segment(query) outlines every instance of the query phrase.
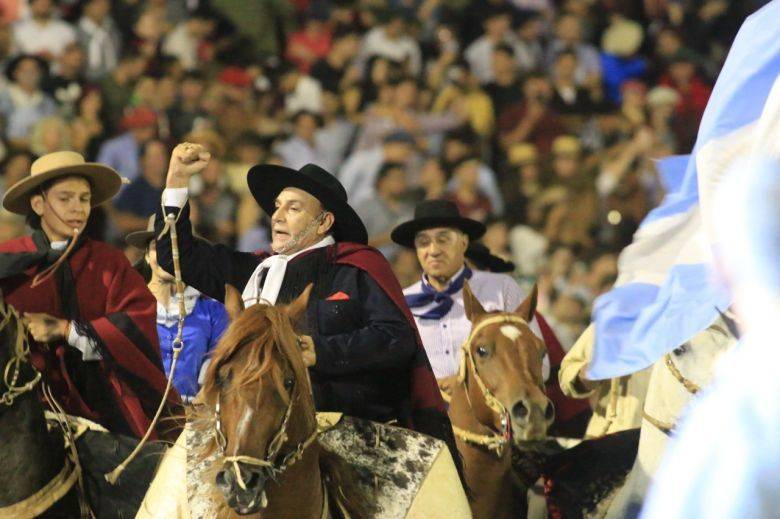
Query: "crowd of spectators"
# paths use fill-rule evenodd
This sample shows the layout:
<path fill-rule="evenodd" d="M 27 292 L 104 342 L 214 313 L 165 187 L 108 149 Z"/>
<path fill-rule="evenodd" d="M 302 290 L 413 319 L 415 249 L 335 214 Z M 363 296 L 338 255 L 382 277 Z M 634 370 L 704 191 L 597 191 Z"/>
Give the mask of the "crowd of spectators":
<path fill-rule="evenodd" d="M 338 175 L 369 230 L 371 243 L 389 257 L 404 287 L 420 276 L 414 254 L 396 247 L 388 237 L 392 227 L 410 217 L 415 203 L 428 197 L 454 200 L 463 214 L 488 224 L 484 244 L 495 254 L 516 263 L 515 277 L 527 286 L 539 282 L 542 308 L 567 348 L 588 322 L 593 299 L 614 283 L 617 253 L 628 243 L 642 218 L 664 194 L 653 160 L 690 150 L 713 84 L 738 26 L 762 1 L 687 0 L 0 0 L 0 61 L 5 62 L 0 88 L 2 192 L 27 173 L 34 157 L 66 148 L 116 168 L 129 182 L 118 197 L 92 219 L 90 232 L 118 245 L 126 233 L 142 229 L 159 202 L 171 146 L 183 140 L 205 144 L 214 158 L 192 188 L 192 216 L 201 237 L 251 251 L 268 246 L 268 221 L 248 192 L 244 177 L 249 166 L 263 161 L 298 168 L 311 161 Z M 25 223 L 6 213 L 0 215 L 0 240 L 23 233 Z"/>

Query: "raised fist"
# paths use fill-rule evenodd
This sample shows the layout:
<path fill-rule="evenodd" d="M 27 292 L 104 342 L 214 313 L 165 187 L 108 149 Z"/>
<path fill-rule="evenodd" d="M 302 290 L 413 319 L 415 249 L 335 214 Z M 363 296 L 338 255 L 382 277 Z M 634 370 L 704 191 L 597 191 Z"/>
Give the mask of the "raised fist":
<path fill-rule="evenodd" d="M 210 153 L 201 145 L 190 143 L 181 143 L 175 147 L 171 156 L 167 178 L 166 188 L 186 188 L 192 175 L 202 172 L 206 167 L 211 157 Z"/>

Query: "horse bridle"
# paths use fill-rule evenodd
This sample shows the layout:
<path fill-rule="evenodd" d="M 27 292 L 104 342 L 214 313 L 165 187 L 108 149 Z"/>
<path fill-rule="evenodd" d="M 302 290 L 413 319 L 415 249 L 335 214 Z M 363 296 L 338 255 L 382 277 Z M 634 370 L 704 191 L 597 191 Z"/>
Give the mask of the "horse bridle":
<path fill-rule="evenodd" d="M 25 383 L 19 383 L 22 366 L 26 364 L 30 353 L 29 341 L 26 333 L 18 333 L 14 349 L 3 370 L 3 383 L 5 390 L 0 397 L 0 403 L 8 407 L 12 406 L 16 398 L 33 390 L 41 379 L 41 373 L 32 366 L 33 378 Z M 0 332 L 14 319 L 19 322 L 20 318 L 15 309 L 9 305 L 0 302 L 0 314 L 2 314 L 2 321 L 0 321 Z"/>
<path fill-rule="evenodd" d="M 697 394 L 700 390 L 700 386 L 684 376 L 676 366 L 670 353 L 667 353 L 664 357 L 664 361 L 667 368 L 676 380 L 692 395 Z M 645 419 L 666 435 L 671 435 L 675 428 L 676 424 L 664 422 L 653 417 L 643 407 L 642 414 Z"/>
<path fill-rule="evenodd" d="M 294 398 L 291 390 L 289 399 L 281 425 L 270 442 L 264 459 L 244 455 L 226 456 L 227 440 L 221 423 L 220 410 L 220 396 L 218 392 L 214 415 L 216 441 L 221 454 L 226 464 L 231 464 L 231 468 L 235 472 L 238 484 L 242 489 L 247 490 L 241 474 L 239 463 L 260 467 L 270 479 L 276 481 L 285 471 L 302 457 L 305 450 L 317 439 L 319 432 L 316 426 L 311 434 L 285 455 L 280 457 L 280 452 L 282 447 L 288 439 L 287 430 L 294 403 Z"/>
<path fill-rule="evenodd" d="M 452 425 L 455 435 L 469 443 L 486 447 L 500 457 L 505 446 L 512 439 L 512 432 L 509 413 L 505 406 L 493 395 L 480 376 L 475 361 L 471 352 L 472 343 L 479 332 L 489 325 L 504 323 L 520 324 L 528 326 L 528 322 L 518 316 L 510 314 L 503 314 L 489 317 L 478 323 L 472 330 L 469 336 L 462 346 L 463 353 L 457 380 L 464 385 L 466 397 L 469 407 L 473 410 L 466 381 L 467 373 L 471 373 L 479 388 L 488 407 L 499 416 L 502 430 L 500 434 L 493 431 L 492 427 L 479 421 L 482 426 L 490 430 L 491 434 L 478 434 Z"/>
<path fill-rule="evenodd" d="M 19 502 L 0 508 L 0 517 L 34 517 L 44 513 L 62 498 L 75 486 L 79 487 L 79 505 L 81 517 L 93 517 L 84 498 L 81 466 L 75 453 L 71 439 L 71 449 L 65 457 L 62 469 L 42 487 L 31 495 Z M 5 390 L 0 397 L 0 404 L 10 408 L 19 397 L 34 390 L 41 381 L 42 374 L 29 363 L 30 345 L 27 333 L 19 329 L 10 358 L 4 367 L 2 380 Z M 0 331 L 4 330 L 13 319 L 19 325 L 20 316 L 13 307 L 0 301 Z M 28 365 L 33 373 L 33 378 L 24 383 L 19 383 L 23 365 Z M 54 402 L 54 396 L 47 392 L 48 388 L 44 383 L 44 394 L 48 402 Z M 70 434 L 63 429 L 63 435 Z M 64 411 L 60 410 L 64 417 Z"/>

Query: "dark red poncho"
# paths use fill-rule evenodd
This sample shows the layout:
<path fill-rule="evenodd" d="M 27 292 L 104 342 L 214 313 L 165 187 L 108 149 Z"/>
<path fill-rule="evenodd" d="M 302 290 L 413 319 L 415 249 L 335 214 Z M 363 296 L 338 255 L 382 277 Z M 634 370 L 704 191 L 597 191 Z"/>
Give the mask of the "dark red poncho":
<path fill-rule="evenodd" d="M 166 379 L 162 367 L 156 330 L 156 302 L 140 275 L 134 270 L 121 251 L 101 242 L 84 239 L 71 254 L 66 264 L 61 265 L 56 274 L 35 288 L 31 287 L 32 278 L 52 259 L 39 259 L 46 246 L 39 231 L 34 237 L 28 236 L 0 243 L 0 285 L 4 299 L 22 313 L 46 313 L 58 318 L 78 321 L 77 329 L 94 339 L 103 357 L 101 361 L 83 361 L 81 352 L 63 341 L 44 345 L 33 341 L 31 345 L 32 363 L 40 372 L 67 413 L 96 421 L 113 432 L 140 437 L 145 433 L 158 406 L 166 385 Z M 164 416 L 173 414 L 180 399 L 173 389 Z M 172 424 L 164 422 L 157 427 L 157 432 L 172 431 Z"/>

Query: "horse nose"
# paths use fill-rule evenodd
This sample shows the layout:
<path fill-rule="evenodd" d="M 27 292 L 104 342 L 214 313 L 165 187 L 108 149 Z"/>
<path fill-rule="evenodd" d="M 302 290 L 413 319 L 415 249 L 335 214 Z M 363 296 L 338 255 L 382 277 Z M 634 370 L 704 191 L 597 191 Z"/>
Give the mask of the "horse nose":
<path fill-rule="evenodd" d="M 257 492 L 263 490 L 265 482 L 262 478 L 259 471 L 251 469 L 245 469 L 239 466 L 238 470 L 240 471 L 241 482 L 239 482 L 237 474 L 233 468 L 223 469 L 218 472 L 216 476 L 216 483 L 217 487 L 223 494 L 228 495 L 232 493 L 251 491 Z"/>
<path fill-rule="evenodd" d="M 519 400 L 512 408 L 512 413 L 513 417 L 517 420 L 522 421 L 526 419 L 529 413 L 529 409 L 524 400 Z"/>
<path fill-rule="evenodd" d="M 514 419 L 520 422 L 528 421 L 530 413 L 533 404 L 531 404 L 523 399 L 518 401 L 512 408 L 511 412 Z M 545 399 L 546 403 L 543 411 L 544 419 L 547 424 L 551 424 L 554 420 L 555 416 L 555 410 L 553 404 L 549 399 Z M 542 412 L 541 406 L 535 408 Z"/>

